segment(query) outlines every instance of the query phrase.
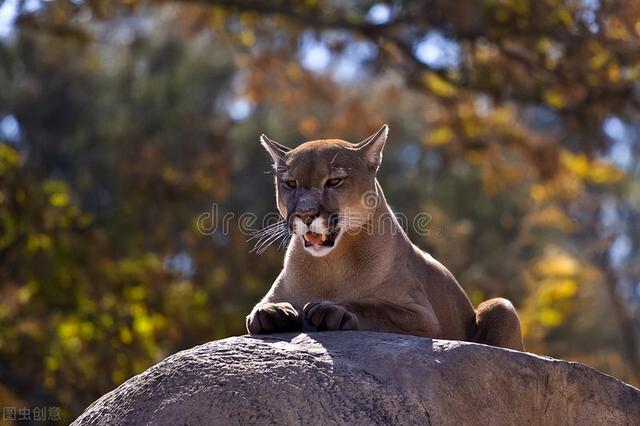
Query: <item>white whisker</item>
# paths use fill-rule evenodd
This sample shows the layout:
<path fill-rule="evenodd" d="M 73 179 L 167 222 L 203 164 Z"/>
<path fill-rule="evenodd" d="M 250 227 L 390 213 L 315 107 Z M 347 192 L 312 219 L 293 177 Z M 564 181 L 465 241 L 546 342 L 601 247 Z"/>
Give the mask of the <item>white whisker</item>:
<path fill-rule="evenodd" d="M 284 233 L 286 231 L 282 230 L 278 230 L 271 233 L 267 234 L 264 235 L 260 238 L 256 242 L 254 247 L 259 247 L 265 243 L 273 239 L 278 237 Z"/>
<path fill-rule="evenodd" d="M 259 239 L 263 236 L 275 232 L 279 231 L 287 227 L 287 223 L 285 221 L 281 221 L 274 224 L 269 225 L 259 230 L 252 234 L 252 236 L 246 241 L 251 241 L 257 238 Z"/>
<path fill-rule="evenodd" d="M 278 229 L 262 235 L 258 238 L 253 247 L 257 247 L 261 245 L 265 242 L 269 240 L 282 234 L 285 230 L 283 229 Z"/>
<path fill-rule="evenodd" d="M 286 248 L 291 240 L 293 234 L 289 233 L 289 234 L 284 237 L 286 238 L 283 238 L 278 247 L 278 250 L 285 249 L 287 249 Z"/>
<path fill-rule="evenodd" d="M 263 253 L 267 248 L 279 239 L 289 234 L 288 228 L 286 228 L 281 230 L 277 231 L 263 239 L 259 240 L 251 251 L 251 252 L 255 252 L 259 254 Z"/>

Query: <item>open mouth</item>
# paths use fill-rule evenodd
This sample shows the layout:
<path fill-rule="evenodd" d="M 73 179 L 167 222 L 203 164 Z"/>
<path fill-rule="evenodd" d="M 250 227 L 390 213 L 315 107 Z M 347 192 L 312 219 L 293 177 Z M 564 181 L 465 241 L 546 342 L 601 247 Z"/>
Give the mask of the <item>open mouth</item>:
<path fill-rule="evenodd" d="M 316 233 L 311 231 L 307 231 L 303 236 L 304 244 L 305 247 L 333 247 L 335 243 L 337 237 L 339 233 L 339 229 L 334 229 L 325 233 Z"/>

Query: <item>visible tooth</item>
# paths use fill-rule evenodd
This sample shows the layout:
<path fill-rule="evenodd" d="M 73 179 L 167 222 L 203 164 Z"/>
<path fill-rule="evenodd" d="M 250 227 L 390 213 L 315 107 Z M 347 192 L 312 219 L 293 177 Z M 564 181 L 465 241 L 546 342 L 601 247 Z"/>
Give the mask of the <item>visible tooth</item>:
<path fill-rule="evenodd" d="M 308 242 L 309 240 L 306 233 L 303 235 L 303 238 L 306 239 L 304 240 Z"/>
<path fill-rule="evenodd" d="M 323 242 L 325 242 L 327 238 L 327 235 L 323 233 L 321 236 L 322 243 Z"/>

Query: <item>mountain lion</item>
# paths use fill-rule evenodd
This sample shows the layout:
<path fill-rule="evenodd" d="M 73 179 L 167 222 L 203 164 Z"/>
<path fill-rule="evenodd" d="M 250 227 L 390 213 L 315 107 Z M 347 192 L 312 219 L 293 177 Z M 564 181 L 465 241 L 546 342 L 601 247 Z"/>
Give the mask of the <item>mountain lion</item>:
<path fill-rule="evenodd" d="M 274 164 L 277 207 L 293 237 L 286 252 L 283 269 L 266 295 L 253 309 L 246 321 L 248 331 L 253 334 L 303 330 L 304 323 L 318 330 L 362 330 L 401 333 L 435 338 L 471 341 L 523 351 L 519 317 L 509 300 L 499 298 L 487 300 L 474 309 L 467 295 L 450 272 L 430 255 L 412 244 L 391 211 L 376 178 L 388 132 L 388 126 L 384 125 L 379 131 L 357 144 L 335 139 L 309 141 L 292 150 L 262 135 L 261 143 L 271 156 Z"/>

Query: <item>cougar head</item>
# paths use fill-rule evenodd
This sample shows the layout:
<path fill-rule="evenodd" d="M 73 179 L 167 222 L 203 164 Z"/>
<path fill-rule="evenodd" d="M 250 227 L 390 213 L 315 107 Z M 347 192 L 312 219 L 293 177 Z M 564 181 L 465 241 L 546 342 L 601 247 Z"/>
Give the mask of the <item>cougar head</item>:
<path fill-rule="evenodd" d="M 273 159 L 277 207 L 281 215 L 287 220 L 289 228 L 296 238 L 300 238 L 305 250 L 313 256 L 324 256 L 331 252 L 338 244 L 342 235 L 349 229 L 356 230 L 363 226 L 371 216 L 378 203 L 375 181 L 376 174 L 382 159 L 382 151 L 387 138 L 389 126 L 385 125 L 374 134 L 357 144 L 338 139 L 318 140 L 306 142 L 293 149 L 283 146 L 263 135 L 260 139 L 261 143 Z"/>

